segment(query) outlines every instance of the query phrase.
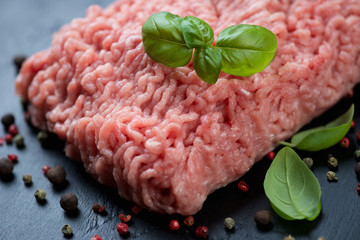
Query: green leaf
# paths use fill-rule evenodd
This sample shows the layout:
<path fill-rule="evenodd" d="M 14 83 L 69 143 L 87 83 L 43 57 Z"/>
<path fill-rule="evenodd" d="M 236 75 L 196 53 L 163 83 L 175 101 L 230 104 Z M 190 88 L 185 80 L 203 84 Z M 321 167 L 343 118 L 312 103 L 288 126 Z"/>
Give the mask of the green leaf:
<path fill-rule="evenodd" d="M 155 61 L 163 64 L 170 67 L 178 67 L 186 65 L 191 60 L 193 49 L 188 47 L 185 42 L 182 31 L 181 26 L 181 22 L 184 20 L 180 16 L 172 14 L 168 12 L 161 12 L 151 15 L 144 24 L 142 28 L 142 36 L 144 49 L 147 54 Z"/>
<path fill-rule="evenodd" d="M 221 70 L 222 57 L 220 52 L 218 50 L 211 48 L 197 48 L 195 51 L 193 60 L 194 68 L 198 76 L 204 81 L 211 84 L 215 84 L 217 80 Z"/>
<path fill-rule="evenodd" d="M 229 74 L 240 76 L 248 76 L 264 70 L 272 61 L 276 55 L 277 47 L 277 40 L 276 35 L 264 27 L 253 25 L 240 24 L 238 25 L 231 26 L 223 30 L 219 35 L 217 39 L 216 45 L 221 51 L 223 56 L 222 65 L 222 71 Z"/>
<path fill-rule="evenodd" d="M 210 47 L 214 39 L 214 34 L 212 29 L 209 24 L 202 20 L 198 18 L 191 16 L 186 16 L 182 22 L 181 21 L 181 26 L 186 44 L 191 48 L 197 48 L 201 47 L 203 48 Z"/>
<path fill-rule="evenodd" d="M 295 148 L 300 150 L 313 151 L 317 151 L 321 150 L 326 149 L 336 144 L 344 137 L 351 127 L 351 123 L 353 119 L 354 111 L 354 104 L 348 110 L 348 111 L 333 121 L 324 126 L 319 127 L 302 131 L 294 135 L 291 139 L 291 143 L 284 142 L 280 142 L 280 144 Z"/>
<path fill-rule="evenodd" d="M 321 196 L 321 189 L 318 180 L 309 168 L 300 158 L 295 151 L 288 147 L 283 147 L 279 152 L 273 161 L 265 176 L 264 185 L 265 193 L 271 203 L 271 205 L 276 213 L 281 217 L 287 220 L 302 220 L 300 219 L 314 220 L 319 214 L 321 210 L 321 204 L 320 200 Z"/>

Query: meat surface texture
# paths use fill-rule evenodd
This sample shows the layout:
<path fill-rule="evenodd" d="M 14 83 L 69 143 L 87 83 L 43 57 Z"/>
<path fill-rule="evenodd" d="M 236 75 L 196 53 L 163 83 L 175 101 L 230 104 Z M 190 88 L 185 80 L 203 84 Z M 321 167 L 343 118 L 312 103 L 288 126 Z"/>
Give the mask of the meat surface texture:
<path fill-rule="evenodd" d="M 360 0 L 185 0 L 121 0 L 104 9 L 98 6 L 92 6 L 87 10 L 85 18 L 75 19 L 54 35 L 51 47 L 30 57 L 24 64 L 16 80 L 16 93 L 30 102 L 31 121 L 35 126 L 55 133 L 66 142 L 65 153 L 71 158 L 82 161 L 87 171 L 102 184 L 116 187 L 121 196 L 156 212 L 167 213 L 193 214 L 200 210 L 208 194 L 239 178 L 269 151 L 277 146 L 278 141 L 287 139 L 307 123 L 336 103 L 360 80 Z M 263 72 L 244 78 L 221 73 L 218 82 L 213 86 L 198 79 L 191 62 L 185 67 L 170 68 L 153 61 L 144 53 L 141 35 L 142 26 L 149 16 L 160 11 L 167 11 L 184 17 L 188 15 L 199 17 L 211 25 L 216 36 L 227 26 L 241 23 L 262 25 L 272 31 L 278 36 L 278 50 L 276 58 Z"/>

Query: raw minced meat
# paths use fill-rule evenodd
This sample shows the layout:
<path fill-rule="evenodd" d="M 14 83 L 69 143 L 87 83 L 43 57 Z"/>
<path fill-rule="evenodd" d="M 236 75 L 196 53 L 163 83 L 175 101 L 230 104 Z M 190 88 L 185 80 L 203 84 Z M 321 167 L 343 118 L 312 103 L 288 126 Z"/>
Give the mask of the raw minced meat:
<path fill-rule="evenodd" d="M 103 10 L 98 6 L 90 6 L 85 18 L 75 19 L 55 34 L 50 48 L 34 55 L 25 62 L 16 80 L 16 93 L 31 103 L 29 110 L 34 126 L 52 131 L 66 142 L 65 152 L 69 157 L 83 161 L 85 169 L 101 183 L 116 187 L 120 195 L 154 211 L 167 213 L 194 214 L 200 209 L 208 194 L 242 176 L 257 161 L 277 145 L 277 141 L 287 139 L 301 127 L 333 105 L 359 81 L 360 69 L 360 0 L 201 0 L 196 1 L 146 0 L 120 0 Z M 190 62 L 187 66 L 171 69 L 153 61 L 144 53 L 140 29 L 150 15 L 160 11 L 168 11 L 183 17 L 189 15 L 201 18 L 211 24 L 216 36 L 223 29 L 231 25 L 243 23 L 261 25 L 273 31 L 278 36 L 278 51 L 273 63 L 262 72 L 246 78 L 236 77 L 222 73 L 216 85 L 207 84 L 198 78 Z"/>

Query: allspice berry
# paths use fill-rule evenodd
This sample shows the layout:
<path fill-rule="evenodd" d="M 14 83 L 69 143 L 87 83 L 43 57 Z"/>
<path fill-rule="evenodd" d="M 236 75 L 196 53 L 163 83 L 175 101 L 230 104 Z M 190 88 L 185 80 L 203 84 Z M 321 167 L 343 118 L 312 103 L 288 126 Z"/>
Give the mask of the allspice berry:
<path fill-rule="evenodd" d="M 8 129 L 10 125 L 14 124 L 15 120 L 15 119 L 14 115 L 9 113 L 10 114 L 7 114 L 3 116 L 2 115 L 1 121 L 4 126 L 4 128 L 7 130 Z"/>
<path fill-rule="evenodd" d="M 63 195 L 62 194 L 60 201 L 60 206 L 66 211 L 73 211 L 77 209 L 78 205 L 78 199 L 74 193 L 67 193 Z"/>
<path fill-rule="evenodd" d="M 8 176 L 12 174 L 14 165 L 13 166 L 13 162 L 7 158 L 0 158 L 0 176 Z"/>
<path fill-rule="evenodd" d="M 254 219 L 256 223 L 260 226 L 266 226 L 270 224 L 271 222 L 271 213 L 269 211 L 263 210 L 261 211 L 257 211 L 254 216 Z"/>
<path fill-rule="evenodd" d="M 56 185 L 60 184 L 64 182 L 66 178 L 66 173 L 64 168 L 60 166 L 56 166 L 56 167 L 51 168 L 47 171 L 46 175 L 49 180 L 51 183 Z"/>

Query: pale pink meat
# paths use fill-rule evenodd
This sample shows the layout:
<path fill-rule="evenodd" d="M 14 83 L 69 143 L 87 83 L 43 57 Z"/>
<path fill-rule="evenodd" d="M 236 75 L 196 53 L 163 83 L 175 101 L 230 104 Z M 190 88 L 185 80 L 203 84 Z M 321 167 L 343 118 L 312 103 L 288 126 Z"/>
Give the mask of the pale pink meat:
<path fill-rule="evenodd" d="M 278 141 L 288 138 L 301 127 L 333 105 L 349 91 L 360 79 L 360 0 L 197 0 L 172 1 L 168 0 L 121 0 L 104 9 L 93 5 L 87 10 L 86 18 L 76 19 L 54 34 L 51 48 L 34 55 L 26 61 L 16 80 L 17 94 L 31 103 L 30 109 L 33 124 L 40 128 L 50 130 L 66 141 L 65 153 L 71 158 L 82 160 L 87 171 L 101 183 L 116 187 L 120 195 L 154 211 L 187 215 L 198 212 L 209 193 L 241 177 L 253 164 L 276 146 Z M 142 46 L 141 27 L 148 17 L 159 11 L 168 11 L 181 16 L 192 15 L 206 20 L 213 28 L 216 35 L 223 29 L 231 25 L 243 23 L 261 25 L 273 31 L 278 37 L 278 53 L 271 65 L 262 72 L 246 78 L 236 77 L 222 73 L 216 85 L 210 85 L 200 80 L 196 75 L 191 63 L 187 66 L 173 69 L 154 62 L 145 54 Z"/>

